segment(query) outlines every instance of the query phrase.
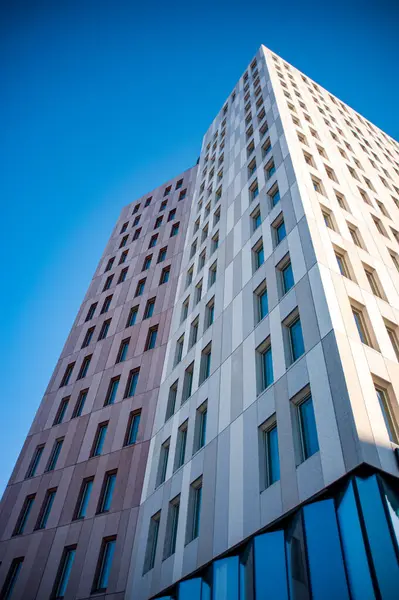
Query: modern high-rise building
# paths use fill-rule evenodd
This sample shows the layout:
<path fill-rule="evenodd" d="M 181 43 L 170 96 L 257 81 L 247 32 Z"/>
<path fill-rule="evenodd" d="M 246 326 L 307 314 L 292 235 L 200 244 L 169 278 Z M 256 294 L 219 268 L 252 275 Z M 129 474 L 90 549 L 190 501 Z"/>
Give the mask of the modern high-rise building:
<path fill-rule="evenodd" d="M 399 143 L 262 45 L 205 134 L 198 165 L 123 209 L 76 319 L 5 492 L 0 509 L 0 587 L 2 600 L 146 600 L 158 597 L 167 600 L 364 600 L 397 600 L 399 582 Z"/>

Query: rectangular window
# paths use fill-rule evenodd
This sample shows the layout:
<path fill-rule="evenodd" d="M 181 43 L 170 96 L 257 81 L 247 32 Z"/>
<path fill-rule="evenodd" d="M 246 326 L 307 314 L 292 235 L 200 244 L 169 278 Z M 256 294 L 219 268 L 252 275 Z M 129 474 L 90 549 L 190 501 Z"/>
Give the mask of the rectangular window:
<path fill-rule="evenodd" d="M 198 333 L 199 321 L 198 316 L 191 324 L 190 329 L 189 348 L 190 348 L 196 344 L 198 337 Z"/>
<path fill-rule="evenodd" d="M 70 397 L 64 397 L 66 398 L 62 398 L 61 402 L 57 411 L 53 424 L 53 426 L 62 423 L 69 403 Z"/>
<path fill-rule="evenodd" d="M 133 222 L 133 223 L 132 227 L 136 227 L 139 223 L 140 221 L 141 215 L 137 215 L 139 216 L 136 216 Z"/>
<path fill-rule="evenodd" d="M 105 283 L 102 291 L 106 291 L 106 290 L 110 289 L 113 279 L 113 275 L 109 275 L 111 276 L 108 276 Z"/>
<path fill-rule="evenodd" d="M 166 209 L 167 204 L 167 200 L 166 200 L 162 201 L 162 202 L 160 206 L 159 212 L 161 212 Z"/>
<path fill-rule="evenodd" d="M 169 222 L 173 220 L 174 220 L 176 213 L 176 209 L 172 209 L 169 213 L 168 216 L 168 220 L 167 218 L 168 222 Z"/>
<path fill-rule="evenodd" d="M 60 384 L 60 387 L 63 387 L 68 385 L 75 365 L 75 362 L 68 364 L 68 366 L 67 366 L 64 374 Z"/>
<path fill-rule="evenodd" d="M 204 249 L 201 253 L 198 260 L 198 268 L 197 272 L 201 271 L 205 264 L 206 260 L 206 250 Z"/>
<path fill-rule="evenodd" d="M 204 327 L 204 331 L 213 324 L 214 320 L 214 308 L 215 298 L 213 297 L 207 304 L 205 308 Z"/>
<path fill-rule="evenodd" d="M 167 252 L 167 247 L 165 247 L 161 249 L 160 248 L 157 260 L 157 263 L 163 262 L 166 258 Z"/>
<path fill-rule="evenodd" d="M 155 222 L 154 229 L 156 229 L 160 227 L 162 223 L 163 220 L 163 216 L 159 216 L 156 220 Z"/>
<path fill-rule="evenodd" d="M 294 285 L 294 279 L 291 261 L 288 256 L 288 259 L 285 258 L 279 267 L 278 267 L 281 273 L 281 281 L 282 295 L 286 294 Z"/>
<path fill-rule="evenodd" d="M 195 287 L 195 295 L 194 299 L 195 305 L 199 303 L 201 299 L 202 295 L 202 279 Z"/>
<path fill-rule="evenodd" d="M 108 387 L 108 388 L 105 400 L 104 405 L 105 406 L 114 404 L 116 399 L 118 388 L 120 380 L 120 376 L 119 376 L 112 378 Z"/>
<path fill-rule="evenodd" d="M 259 240 L 252 250 L 253 260 L 253 267 L 254 271 L 258 269 L 264 262 L 264 249 L 262 240 Z"/>
<path fill-rule="evenodd" d="M 25 526 L 34 503 L 35 498 L 35 494 L 27 496 L 24 502 L 13 532 L 13 536 L 21 535 L 24 531 Z"/>
<path fill-rule="evenodd" d="M 92 339 L 94 333 L 95 327 L 92 327 L 88 329 L 83 340 L 81 348 L 83 348 L 87 347 L 90 343 Z"/>
<path fill-rule="evenodd" d="M 92 477 L 90 478 L 84 479 L 79 493 L 77 504 L 75 509 L 74 520 L 81 519 L 86 517 L 88 505 L 93 484 L 94 478 Z"/>
<path fill-rule="evenodd" d="M 170 266 L 165 268 L 162 271 L 159 284 L 161 284 L 160 285 L 168 282 L 169 281 L 170 271 Z"/>
<path fill-rule="evenodd" d="M 272 226 L 272 227 L 274 231 L 275 245 L 277 246 L 286 236 L 286 232 L 285 225 L 284 221 L 282 217 L 279 217 L 277 221 Z"/>
<path fill-rule="evenodd" d="M 126 326 L 127 327 L 133 326 L 136 322 L 138 310 L 139 306 L 135 306 L 130 309 L 127 321 Z"/>
<path fill-rule="evenodd" d="M 92 319 L 94 316 L 96 309 L 98 303 L 96 302 L 91 305 L 89 309 L 85 320 L 86 322 Z"/>
<path fill-rule="evenodd" d="M 145 285 L 146 279 L 143 279 L 138 282 L 135 293 L 135 297 L 141 296 L 144 292 Z"/>
<path fill-rule="evenodd" d="M 157 242 L 158 236 L 158 234 L 156 234 L 151 237 L 149 245 L 149 249 L 155 246 Z"/>
<path fill-rule="evenodd" d="M 77 400 L 72 414 L 72 418 L 76 418 L 80 416 L 81 416 L 87 396 L 88 392 L 88 388 L 80 391 L 79 395 Z"/>
<path fill-rule="evenodd" d="M 262 393 L 267 387 L 273 383 L 274 379 L 273 369 L 272 350 L 271 345 L 270 338 L 269 336 L 256 350 L 257 357 L 258 379 L 258 394 Z"/>
<path fill-rule="evenodd" d="M 267 315 L 269 311 L 268 302 L 268 295 L 266 283 L 265 279 L 258 288 L 254 291 L 255 307 L 255 319 L 256 323 L 260 322 Z"/>
<path fill-rule="evenodd" d="M 99 424 L 97 428 L 92 449 L 91 456 L 92 457 L 101 455 L 103 448 L 106 436 L 108 426 L 108 422 L 104 422 Z"/>
<path fill-rule="evenodd" d="M 261 224 L 261 215 L 259 205 L 251 215 L 252 231 L 254 232 Z"/>
<path fill-rule="evenodd" d="M 352 225 L 348 225 L 348 227 L 352 240 L 354 244 L 361 248 L 364 248 L 358 229 L 354 226 Z"/>
<path fill-rule="evenodd" d="M 105 339 L 107 336 L 111 322 L 111 319 L 108 319 L 104 321 L 101 327 L 100 331 L 97 342 L 98 341 Z"/>
<path fill-rule="evenodd" d="M 25 476 L 25 480 L 26 479 L 33 477 L 36 473 L 37 468 L 39 464 L 45 445 L 44 447 L 44 444 L 36 447 L 31 461 Z"/>
<path fill-rule="evenodd" d="M 147 256 L 144 260 L 142 268 L 142 271 L 148 270 L 150 268 L 152 260 L 152 255 L 148 256 Z"/>
<path fill-rule="evenodd" d="M 211 368 L 211 342 L 202 350 L 201 358 L 199 384 L 200 385 L 210 376 Z"/>
<path fill-rule="evenodd" d="M 189 306 L 189 296 L 188 296 L 183 303 L 182 306 L 181 322 L 185 322 L 183 321 L 187 318 Z"/>
<path fill-rule="evenodd" d="M 265 489 L 272 485 L 280 479 L 280 467 L 278 443 L 278 438 L 276 421 L 274 416 L 267 424 L 261 427 L 261 451 L 262 483 L 262 488 Z"/>
<path fill-rule="evenodd" d="M 102 513 L 109 512 L 111 507 L 112 500 L 113 494 L 115 488 L 117 472 L 116 470 L 111 472 L 107 472 L 104 479 L 103 486 L 101 491 L 97 514 Z"/>
<path fill-rule="evenodd" d="M 128 425 L 124 442 L 124 446 L 128 446 L 136 443 L 139 426 L 140 422 L 141 412 L 139 411 L 135 411 L 130 413 Z"/>
<path fill-rule="evenodd" d="M 396 332 L 397 328 L 394 324 L 385 321 L 385 326 L 390 340 L 394 350 L 397 359 L 399 362 L 399 342 L 398 337 Z"/>
<path fill-rule="evenodd" d="M 179 195 L 178 200 L 179 201 L 183 200 L 186 196 L 187 192 L 186 188 L 185 190 L 182 190 Z"/>
<path fill-rule="evenodd" d="M 176 496 L 169 504 L 165 538 L 164 556 L 164 560 L 175 553 L 177 533 L 179 515 L 180 501 L 180 496 Z"/>
<path fill-rule="evenodd" d="M 64 439 L 65 438 L 60 438 L 55 441 L 46 467 L 46 472 L 48 472 L 54 470 L 56 466 L 62 447 Z"/>
<path fill-rule="evenodd" d="M 128 250 L 126 250 L 122 252 L 119 260 L 119 265 L 124 263 L 126 261 L 128 254 Z"/>
<path fill-rule="evenodd" d="M 143 206 L 148 207 L 150 204 L 152 199 L 152 195 L 151 197 L 148 197 L 145 202 L 145 205 Z"/>
<path fill-rule="evenodd" d="M 174 366 L 181 362 L 182 357 L 183 353 L 184 341 L 184 334 L 177 340 L 176 344 L 175 357 Z"/>
<path fill-rule="evenodd" d="M 145 346 L 145 351 L 151 350 L 151 349 L 155 348 L 157 338 L 158 330 L 158 326 L 154 326 L 149 329 Z"/>
<path fill-rule="evenodd" d="M 176 190 L 181 188 L 183 184 L 183 179 L 181 179 L 177 181 L 175 188 Z"/>
<path fill-rule="evenodd" d="M 291 363 L 295 362 L 299 357 L 303 355 L 305 351 L 302 331 L 301 322 L 299 316 L 295 317 L 293 321 L 290 320 L 287 325 L 288 332 L 289 336 L 290 347 Z"/>
<path fill-rule="evenodd" d="M 184 464 L 185 458 L 186 447 L 188 426 L 188 422 L 187 420 L 178 428 L 176 447 L 176 453 L 175 457 L 174 472 L 178 469 Z"/>
<path fill-rule="evenodd" d="M 116 363 L 119 363 L 125 361 L 127 357 L 129 347 L 130 339 L 131 338 L 127 338 L 123 340 L 122 341 L 120 345 L 116 360 Z"/>
<path fill-rule="evenodd" d="M 194 453 L 204 447 L 206 443 L 206 437 L 207 415 L 207 400 L 197 409 L 196 414 L 195 428 L 194 437 Z"/>
<path fill-rule="evenodd" d="M 137 241 L 135 240 L 139 239 L 141 232 L 141 228 L 137 228 L 134 233 L 133 237 L 133 241 Z"/>
<path fill-rule="evenodd" d="M 346 258 L 343 254 L 336 251 L 335 250 L 335 254 L 339 270 L 341 274 L 342 275 L 350 279 L 348 267 L 347 263 Z"/>
<path fill-rule="evenodd" d="M 112 301 L 112 295 L 106 297 L 102 306 L 100 314 L 104 314 L 104 313 L 108 312 L 109 309 Z"/>
<path fill-rule="evenodd" d="M 24 557 L 21 557 L 13 559 L 4 584 L 2 589 L 1 596 L 2 600 L 10 600 L 11 598 L 21 570 L 24 559 Z"/>
<path fill-rule="evenodd" d="M 84 378 L 87 374 L 89 367 L 91 361 L 92 355 L 87 355 L 89 356 L 84 357 L 77 378 L 77 380 Z"/>
<path fill-rule="evenodd" d="M 202 477 L 201 477 L 190 485 L 189 500 L 188 516 L 187 525 L 187 543 L 195 539 L 199 536 L 200 526 L 201 509 L 202 499 Z"/>
<path fill-rule="evenodd" d="M 363 314 L 363 310 L 358 308 L 352 307 L 352 311 L 356 326 L 361 342 L 369 346 L 371 346 L 370 338 L 367 330 L 365 318 Z"/>
<path fill-rule="evenodd" d="M 175 411 L 177 395 L 178 387 L 178 381 L 177 379 L 172 385 L 169 390 L 168 398 L 167 402 L 165 418 L 165 422 L 173 415 Z"/>
<path fill-rule="evenodd" d="M 125 398 L 134 396 L 136 391 L 138 381 L 139 377 L 140 370 L 141 369 L 137 368 L 131 371 L 130 371 L 126 387 L 125 394 Z"/>
<path fill-rule="evenodd" d="M 208 282 L 208 289 L 214 284 L 216 280 L 217 270 L 217 262 L 215 261 L 211 266 L 209 269 Z"/>
<path fill-rule="evenodd" d="M 398 443 L 397 426 L 396 426 L 394 418 L 389 400 L 386 390 L 376 386 L 375 388 L 378 402 L 381 410 L 385 425 L 390 441 L 396 444 Z"/>
<path fill-rule="evenodd" d="M 64 598 L 66 594 L 68 584 L 76 552 L 76 545 L 70 546 L 64 548 L 59 567 L 57 573 L 55 581 L 54 591 L 52 597 L 55 600 L 60 600 Z"/>
<path fill-rule="evenodd" d="M 268 162 L 265 167 L 265 174 L 266 180 L 270 179 L 274 174 L 276 171 L 276 170 L 273 158 L 271 158 Z"/>
<path fill-rule="evenodd" d="M 383 293 L 381 285 L 375 270 L 368 266 L 363 264 L 364 271 L 366 276 L 372 292 L 376 296 L 382 299 L 386 299 Z"/>
<path fill-rule="evenodd" d="M 119 248 L 121 248 L 125 246 L 126 246 L 128 239 L 129 236 L 127 235 L 122 238 L 120 243 Z"/>
<path fill-rule="evenodd" d="M 128 267 L 122 269 L 119 276 L 118 281 L 117 283 L 119 284 L 125 281 L 127 276 L 128 271 Z"/>
<path fill-rule="evenodd" d="M 183 404 L 191 395 L 192 391 L 193 376 L 194 366 L 194 362 L 189 365 L 185 371 L 183 386 L 182 401 Z"/>
<path fill-rule="evenodd" d="M 147 319 L 152 317 L 154 310 L 155 302 L 156 298 L 152 298 L 147 301 L 144 313 L 143 319 Z"/>
<path fill-rule="evenodd" d="M 170 438 L 164 442 L 161 447 L 160 451 L 160 455 L 158 468 L 156 488 L 160 485 L 165 481 L 168 463 L 169 454 L 170 446 Z"/>
<path fill-rule="evenodd" d="M 302 460 L 305 460 L 317 452 L 318 452 L 319 448 L 313 405 L 312 398 L 309 394 L 298 406 L 299 428 L 302 453 Z"/>
<path fill-rule="evenodd" d="M 280 200 L 280 193 L 277 185 L 274 185 L 268 193 L 269 199 L 270 197 L 271 208 L 273 208 Z"/>
<path fill-rule="evenodd" d="M 135 204 L 132 214 L 136 214 L 139 210 L 140 208 L 140 204 L 136 205 Z"/>
<path fill-rule="evenodd" d="M 47 490 L 43 504 L 41 508 L 36 526 L 36 529 L 45 529 L 52 507 L 56 494 L 57 488 Z"/>
<path fill-rule="evenodd" d="M 116 542 L 116 536 L 108 538 L 104 538 L 102 543 L 93 586 L 92 593 L 96 593 L 105 592 L 108 586 L 112 563 Z"/>
<path fill-rule="evenodd" d="M 258 196 L 259 192 L 258 183 L 256 179 L 252 184 L 249 189 L 249 194 L 250 202 L 251 202 Z"/>
<path fill-rule="evenodd" d="M 161 513 L 159 512 L 151 516 L 149 527 L 144 564 L 143 575 L 154 567 L 156 552 L 157 548 L 159 528 L 160 522 Z"/>

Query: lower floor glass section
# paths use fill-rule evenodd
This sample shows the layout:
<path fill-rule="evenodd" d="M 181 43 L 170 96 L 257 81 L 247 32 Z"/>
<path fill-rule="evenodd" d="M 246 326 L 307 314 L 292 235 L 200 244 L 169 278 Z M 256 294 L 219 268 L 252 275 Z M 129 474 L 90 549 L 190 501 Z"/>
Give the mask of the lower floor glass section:
<path fill-rule="evenodd" d="M 370 473 L 363 475 L 353 475 L 326 492 L 322 498 L 304 505 L 292 515 L 267 531 L 260 533 L 226 556 L 215 560 L 200 573 L 177 584 L 159 599 L 166 600 L 376 600 L 397 600 L 399 593 L 399 489 L 397 480 L 375 473 Z"/>

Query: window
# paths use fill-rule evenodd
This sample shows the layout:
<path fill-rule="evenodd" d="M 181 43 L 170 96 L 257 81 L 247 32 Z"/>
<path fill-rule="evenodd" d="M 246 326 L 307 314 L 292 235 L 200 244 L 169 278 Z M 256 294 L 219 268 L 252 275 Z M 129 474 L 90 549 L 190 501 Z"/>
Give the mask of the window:
<path fill-rule="evenodd" d="M 167 200 L 166 200 L 162 201 L 162 202 L 160 206 L 159 212 L 161 212 L 161 211 L 165 210 L 165 209 L 167 205 Z"/>
<path fill-rule="evenodd" d="M 136 216 L 133 222 L 133 223 L 132 227 L 136 227 L 139 224 L 141 215 L 137 215 L 139 216 Z"/>
<path fill-rule="evenodd" d="M 255 302 L 255 320 L 257 323 L 261 321 L 267 315 L 269 311 L 268 302 L 268 295 L 267 291 L 266 280 L 264 280 L 258 287 L 254 292 Z"/>
<path fill-rule="evenodd" d="M 135 206 L 134 207 L 132 214 L 136 214 L 138 211 L 140 207 L 140 204 L 139 204 Z"/>
<path fill-rule="evenodd" d="M 204 447 L 206 443 L 206 437 L 207 415 L 207 400 L 197 409 L 196 414 L 195 428 L 194 437 L 194 453 Z"/>
<path fill-rule="evenodd" d="M 155 222 L 154 229 L 156 229 L 160 227 L 162 223 L 163 219 L 163 216 L 159 216 L 159 218 L 158 216 Z"/>
<path fill-rule="evenodd" d="M 252 231 L 255 231 L 261 224 L 261 215 L 259 205 L 251 215 Z"/>
<path fill-rule="evenodd" d="M 189 503 L 187 525 L 187 543 L 195 539 L 199 536 L 200 522 L 202 498 L 202 477 L 201 477 L 190 485 L 189 498 Z"/>
<path fill-rule="evenodd" d="M 208 279 L 208 289 L 214 284 L 216 280 L 217 270 L 217 261 L 216 261 L 210 266 L 209 270 Z"/>
<path fill-rule="evenodd" d="M 107 297 L 106 297 L 103 304 L 100 315 L 105 313 L 108 312 L 109 309 L 112 301 L 113 296 L 111 295 Z"/>
<path fill-rule="evenodd" d="M 108 276 L 105 283 L 102 291 L 106 291 L 106 290 L 110 289 L 112 282 L 114 276 L 113 275 L 109 275 L 111 276 Z"/>
<path fill-rule="evenodd" d="M 157 242 L 158 236 L 158 234 L 156 234 L 151 237 L 149 245 L 149 249 L 155 246 Z"/>
<path fill-rule="evenodd" d="M 54 590 L 52 598 L 56 600 L 60 600 L 64 598 L 66 594 L 68 584 L 72 569 L 73 564 L 75 557 L 77 545 L 69 546 L 64 548 L 59 566 L 56 577 L 55 582 Z"/>
<path fill-rule="evenodd" d="M 135 297 L 141 296 L 143 294 L 145 286 L 146 279 L 143 279 L 138 282 L 135 293 Z"/>
<path fill-rule="evenodd" d="M 64 439 L 65 438 L 60 438 L 55 441 L 46 467 L 46 472 L 48 472 L 54 470 L 56 466 L 62 447 Z"/>
<path fill-rule="evenodd" d="M 307 459 L 319 450 L 318 440 L 314 412 L 312 398 L 309 394 L 305 399 L 300 402 L 297 406 L 299 425 L 299 431 L 301 447 L 302 461 Z"/>
<path fill-rule="evenodd" d="M 341 274 L 342 275 L 350 279 L 351 279 L 346 257 L 344 253 L 341 253 L 335 250 L 335 254 L 339 270 Z"/>
<path fill-rule="evenodd" d="M 164 556 L 163 558 L 165 559 L 171 556 L 175 553 L 177 533 L 178 521 L 179 517 L 180 499 L 180 495 L 174 498 L 169 504 L 165 538 Z"/>
<path fill-rule="evenodd" d="M 248 168 L 248 179 L 249 177 L 249 180 L 256 171 L 256 159 L 254 158 L 248 165 L 247 170 Z"/>
<path fill-rule="evenodd" d="M 1 598 L 4 600 L 10 600 L 12 596 L 13 591 L 23 564 L 24 557 L 21 557 L 13 559 L 4 584 L 1 593 Z"/>
<path fill-rule="evenodd" d="M 126 279 L 128 271 L 128 267 L 121 269 L 121 271 L 118 280 L 117 284 L 124 282 Z"/>
<path fill-rule="evenodd" d="M 197 240 L 195 240 L 192 244 L 190 250 L 190 258 L 191 258 L 195 255 L 197 248 Z"/>
<path fill-rule="evenodd" d="M 285 322 L 285 326 L 287 327 L 289 340 L 290 359 L 290 363 L 294 362 L 303 355 L 305 351 L 300 318 L 296 310 L 294 317 L 289 317 Z"/>
<path fill-rule="evenodd" d="M 174 468 L 175 471 L 183 465 L 185 460 L 185 455 L 187 438 L 188 424 L 188 419 L 178 428 L 176 447 L 176 452 Z"/>
<path fill-rule="evenodd" d="M 397 270 L 399 271 L 399 258 L 397 254 L 392 251 L 390 251 L 390 255 L 393 263 Z"/>
<path fill-rule="evenodd" d="M 165 248 L 160 249 L 157 260 L 157 263 L 163 262 L 166 258 L 167 252 L 167 247 L 163 247 Z"/>
<path fill-rule="evenodd" d="M 137 240 L 138 239 L 139 239 L 141 232 L 141 228 L 139 228 L 135 230 L 133 237 L 133 241 Z"/>
<path fill-rule="evenodd" d="M 120 380 L 120 376 L 118 376 L 111 379 L 107 392 L 104 404 L 104 406 L 111 405 L 115 403 L 117 393 L 119 385 Z"/>
<path fill-rule="evenodd" d="M 392 323 L 385 321 L 385 326 L 390 340 L 394 350 L 397 359 L 399 362 L 399 342 L 397 334 L 397 326 Z"/>
<path fill-rule="evenodd" d="M 161 446 L 159 463 L 157 476 L 157 480 L 156 487 L 160 486 L 165 481 L 168 462 L 170 446 L 170 437 Z"/>
<path fill-rule="evenodd" d="M 61 402 L 58 408 L 53 424 L 53 426 L 62 423 L 69 403 L 70 397 L 64 397 L 66 398 L 62 398 Z"/>
<path fill-rule="evenodd" d="M 125 398 L 134 396 L 135 394 L 139 376 L 140 371 L 139 367 L 135 369 L 131 370 L 129 374 L 124 396 Z"/>
<path fill-rule="evenodd" d="M 206 260 L 206 249 L 204 249 L 201 253 L 199 257 L 198 264 L 198 273 L 204 267 Z"/>
<path fill-rule="evenodd" d="M 101 492 L 100 497 L 97 513 L 102 513 L 109 512 L 111 507 L 112 499 L 116 481 L 117 471 L 113 471 L 105 474 L 105 476 Z"/>
<path fill-rule="evenodd" d="M 340 207 L 348 212 L 349 212 L 349 210 L 345 197 L 341 194 L 337 192 L 335 192 L 335 195 L 338 203 Z"/>
<path fill-rule="evenodd" d="M 208 235 L 208 233 L 209 227 L 207 223 L 206 226 L 203 228 L 201 236 L 201 243 L 205 241 Z"/>
<path fill-rule="evenodd" d="M 214 296 L 207 304 L 205 308 L 205 317 L 204 330 L 205 330 L 213 324 L 214 320 L 214 303 L 215 301 Z"/>
<path fill-rule="evenodd" d="M 134 411 L 130 413 L 127 429 L 124 442 L 124 446 L 128 446 L 136 443 L 137 439 L 138 431 L 140 423 L 141 413 L 140 411 Z"/>
<path fill-rule="evenodd" d="M 185 190 L 182 190 L 179 195 L 178 200 L 179 201 L 184 200 L 186 196 L 187 192 L 186 188 Z"/>
<path fill-rule="evenodd" d="M 273 158 L 269 160 L 265 167 L 265 172 L 266 180 L 270 179 L 274 174 L 276 171 L 275 164 Z"/>
<path fill-rule="evenodd" d="M 104 273 L 105 272 L 110 271 L 112 267 L 115 260 L 115 257 L 113 257 L 108 260 Z"/>
<path fill-rule="evenodd" d="M 168 398 L 167 403 L 166 409 L 165 420 L 166 421 L 174 414 L 176 403 L 178 387 L 178 380 L 172 384 L 172 385 L 169 390 Z"/>
<path fill-rule="evenodd" d="M 169 187 L 166 187 L 164 192 L 164 196 L 166 196 L 170 193 L 171 189 L 171 186 L 167 186 Z"/>
<path fill-rule="evenodd" d="M 148 270 L 150 268 L 152 260 L 152 255 L 148 255 L 144 260 L 142 268 L 142 271 Z"/>
<path fill-rule="evenodd" d="M 172 209 L 169 213 L 168 216 L 168 220 L 167 218 L 168 222 L 169 222 L 173 220 L 174 220 L 176 213 L 176 209 Z"/>
<path fill-rule="evenodd" d="M 122 362 L 126 360 L 128 352 L 129 346 L 130 338 L 127 338 L 123 340 L 122 339 L 116 359 L 116 363 Z"/>
<path fill-rule="evenodd" d="M 189 348 L 191 348 L 196 343 L 198 338 L 198 334 L 199 318 L 197 317 L 191 324 L 190 329 Z"/>
<path fill-rule="evenodd" d="M 68 385 L 75 365 L 75 362 L 68 364 L 68 366 L 67 366 L 64 374 L 60 384 L 60 387 L 63 387 Z"/>
<path fill-rule="evenodd" d="M 44 444 L 36 447 L 33 456 L 26 473 L 25 478 L 26 479 L 33 477 L 36 473 L 37 468 L 39 463 L 45 446 L 44 447 Z"/>
<path fill-rule="evenodd" d="M 154 310 L 154 309 L 156 298 L 152 298 L 147 301 L 143 317 L 143 319 L 147 319 L 152 317 Z"/>
<path fill-rule="evenodd" d="M 335 230 L 332 214 L 328 209 L 324 208 L 321 209 L 323 210 L 321 210 L 325 225 L 329 228 L 333 230 Z"/>
<path fill-rule="evenodd" d="M 271 145 L 270 138 L 267 138 L 265 142 L 263 143 L 262 148 L 262 158 L 265 158 L 271 149 Z"/>
<path fill-rule="evenodd" d="M 361 342 L 369 346 L 372 346 L 366 324 L 365 314 L 364 313 L 365 309 L 352 306 L 352 311 L 356 326 Z"/>
<path fill-rule="evenodd" d="M 151 197 L 148 197 L 145 202 L 145 207 L 148 207 L 150 204 L 152 199 L 152 195 Z"/>
<path fill-rule="evenodd" d="M 367 279 L 371 289 L 374 295 L 382 299 L 386 299 L 383 293 L 381 285 L 375 270 L 368 266 L 363 263 L 363 268 L 364 268 Z"/>
<path fill-rule="evenodd" d="M 176 366 L 181 361 L 183 353 L 184 341 L 184 333 L 177 341 L 176 345 L 175 356 L 175 360 L 174 365 Z"/>
<path fill-rule="evenodd" d="M 189 306 L 189 296 L 188 296 L 183 303 L 182 306 L 181 322 L 185 322 L 183 321 L 187 318 Z"/>
<path fill-rule="evenodd" d="M 149 329 L 145 346 L 145 351 L 151 350 L 151 349 L 155 348 L 157 338 L 158 330 L 158 326 L 154 326 Z"/>
<path fill-rule="evenodd" d="M 270 338 L 269 336 L 256 350 L 257 355 L 258 385 L 258 392 L 259 394 L 264 391 L 267 387 L 273 383 L 274 380 L 273 369 L 272 352 Z"/>
<path fill-rule="evenodd" d="M 312 176 L 311 178 L 314 190 L 319 193 L 324 195 L 323 193 L 323 189 L 322 185 L 321 180 L 317 179 L 316 177 Z"/>
<path fill-rule="evenodd" d="M 128 239 L 129 236 L 127 235 L 123 237 L 120 243 L 119 248 L 121 248 L 125 246 L 126 246 Z"/>
<path fill-rule="evenodd" d="M 133 326 L 136 322 L 138 310 L 139 306 L 135 306 L 130 309 L 128 317 L 126 324 L 126 328 L 127 327 Z"/>
<path fill-rule="evenodd" d="M 388 395 L 386 391 L 380 387 L 375 386 L 377 398 L 379 404 L 386 428 L 390 441 L 396 444 L 398 443 L 397 426 L 396 426 L 389 399 Z"/>
<path fill-rule="evenodd" d="M 186 401 L 191 395 L 192 391 L 193 374 L 194 368 L 194 362 L 189 365 L 185 371 L 183 384 L 182 403 Z"/>
<path fill-rule="evenodd" d="M 104 321 L 101 327 L 100 332 L 98 337 L 98 341 L 99 341 L 106 338 L 108 333 L 111 322 L 111 319 L 109 319 Z"/>
<path fill-rule="evenodd" d="M 162 271 L 159 284 L 161 284 L 160 285 L 168 282 L 169 281 L 170 271 L 170 266 L 167 267 L 162 270 Z"/>
<path fill-rule="evenodd" d="M 86 389 L 80 391 L 78 398 L 73 411 L 72 418 L 76 418 L 80 416 L 81 416 L 83 409 L 88 393 L 88 389 Z"/>
<path fill-rule="evenodd" d="M 358 228 L 353 225 L 348 224 L 348 228 L 353 242 L 354 242 L 354 244 L 361 248 L 363 248 L 364 247 L 359 233 Z"/>
<path fill-rule="evenodd" d="M 150 522 L 145 555 L 143 573 L 144 574 L 150 570 L 154 567 L 156 552 L 157 548 L 159 528 L 161 514 L 162 513 L 158 512 L 151 517 Z"/>
<path fill-rule="evenodd" d="M 198 304 L 201 299 L 202 295 L 202 279 L 195 287 L 195 292 L 194 301 L 195 305 Z"/>
<path fill-rule="evenodd" d="M 35 494 L 27 496 L 24 502 L 13 532 L 13 536 L 21 535 L 23 532 L 35 499 Z"/>
<path fill-rule="evenodd" d="M 211 342 L 202 350 L 201 357 L 199 384 L 200 385 L 210 376 L 211 366 Z"/>
<path fill-rule="evenodd" d="M 255 180 L 252 184 L 249 189 L 250 202 L 251 202 L 258 196 L 259 192 L 259 190 L 257 180 Z"/>
<path fill-rule="evenodd" d="M 95 327 L 92 327 L 88 329 L 83 340 L 81 348 L 83 348 L 87 347 L 90 343 L 94 333 Z"/>
<path fill-rule="evenodd" d="M 383 226 L 381 220 L 376 217 L 372 217 L 373 220 L 377 230 L 380 234 L 386 236 L 387 238 L 387 234 L 384 227 Z"/>
<path fill-rule="evenodd" d="M 176 190 L 181 188 L 183 184 L 183 179 L 181 179 L 177 181 L 176 184 L 175 188 Z"/>
<path fill-rule="evenodd" d="M 87 478 L 83 480 L 82 485 L 80 490 L 76 507 L 75 512 L 74 519 L 76 520 L 85 518 L 87 513 L 87 509 L 93 484 L 94 479 L 93 477 Z"/>
<path fill-rule="evenodd" d="M 109 578 L 112 565 L 112 561 L 115 549 L 116 539 L 115 536 L 110 538 L 104 538 L 102 543 L 93 586 L 92 593 L 96 593 L 105 592 L 108 586 Z"/>
<path fill-rule="evenodd" d="M 253 260 L 253 267 L 254 271 L 258 269 L 264 262 L 264 249 L 262 240 L 261 238 L 253 248 L 252 250 Z"/>
<path fill-rule="evenodd" d="M 91 305 L 89 309 L 85 320 L 86 322 L 90 320 L 94 317 L 95 311 L 98 303 L 96 302 Z"/>
<path fill-rule="evenodd" d="M 36 529 L 45 529 L 51 510 L 56 494 L 57 488 L 47 490 L 43 504 L 41 508 L 36 526 Z"/>
<path fill-rule="evenodd" d="M 219 245 L 219 232 L 218 232 L 214 234 L 211 240 L 211 247 L 210 252 L 211 254 L 215 252 L 217 249 Z"/>
<path fill-rule="evenodd" d="M 92 448 L 91 457 L 97 456 L 101 455 L 103 448 L 106 436 L 108 426 L 108 422 L 103 422 L 98 425 L 94 440 L 93 446 Z"/>
<path fill-rule="evenodd" d="M 262 479 L 261 483 L 263 490 L 275 483 L 280 479 L 280 467 L 278 443 L 278 435 L 275 415 L 267 423 L 260 428 L 261 454 L 261 471 Z"/>
<path fill-rule="evenodd" d="M 284 220 L 282 216 L 279 216 L 277 221 L 272 225 L 274 231 L 275 237 L 275 244 L 278 245 L 286 236 L 286 232 Z"/>

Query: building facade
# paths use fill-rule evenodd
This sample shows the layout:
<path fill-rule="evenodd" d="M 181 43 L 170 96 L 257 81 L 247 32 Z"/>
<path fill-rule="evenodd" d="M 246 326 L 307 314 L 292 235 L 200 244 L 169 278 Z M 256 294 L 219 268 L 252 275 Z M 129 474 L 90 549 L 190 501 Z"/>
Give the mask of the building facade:
<path fill-rule="evenodd" d="M 262 45 L 206 133 L 197 166 L 124 209 L 97 270 L 7 488 L 1 507 L 0 584 L 4 598 L 74 598 L 208 600 L 396 598 L 399 587 L 399 445 L 399 145 L 390 137 Z M 104 340 L 94 341 L 108 318 L 112 318 Z M 127 276 L 118 264 L 126 251 Z M 82 411 L 78 400 L 87 389 Z M 108 312 L 100 314 L 109 296 Z"/>

